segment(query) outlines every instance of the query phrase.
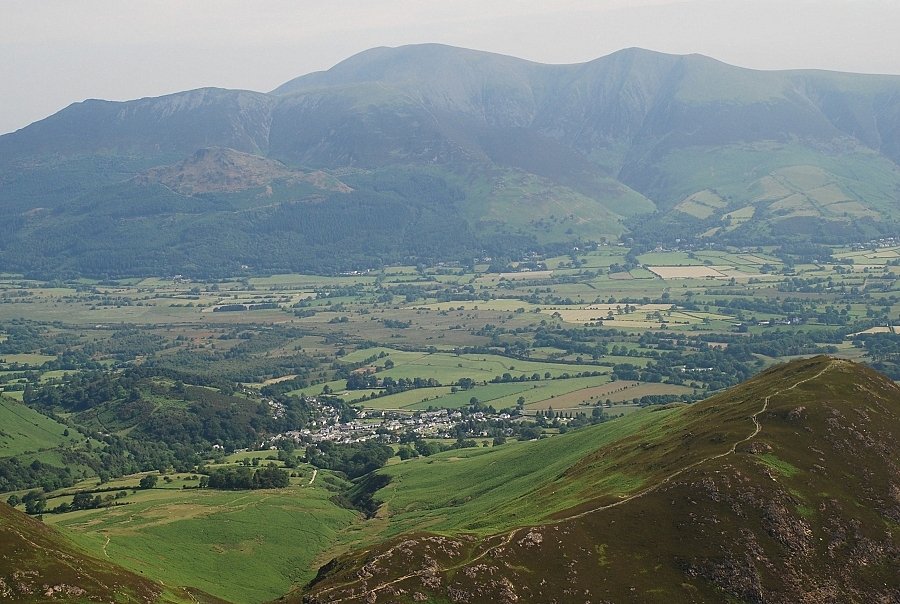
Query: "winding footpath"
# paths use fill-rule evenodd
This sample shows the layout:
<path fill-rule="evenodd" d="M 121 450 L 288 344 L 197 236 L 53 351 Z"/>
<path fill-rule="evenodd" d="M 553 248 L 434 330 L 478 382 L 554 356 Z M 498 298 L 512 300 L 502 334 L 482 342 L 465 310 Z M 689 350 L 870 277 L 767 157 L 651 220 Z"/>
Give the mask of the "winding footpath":
<path fill-rule="evenodd" d="M 830 369 L 836 361 L 831 360 L 823 369 L 814 375 L 803 379 L 790 386 L 777 391 L 765 397 L 761 408 L 750 416 L 754 426 L 753 433 L 736 442 L 725 452 L 701 459 L 678 470 L 656 483 L 616 502 L 589 509 L 572 515 L 542 523 L 538 526 L 552 526 L 576 519 L 619 506 L 654 492 L 695 467 L 736 453 L 737 447 L 755 438 L 763 430 L 758 418 L 768 410 L 770 398 L 778 396 L 790 391 L 807 382 L 817 379 Z M 403 581 L 428 573 L 452 571 L 473 564 L 498 549 L 509 545 L 518 533 L 530 527 L 519 527 L 509 531 L 500 542 L 489 547 L 476 556 L 460 563 L 437 570 L 433 568 L 419 570 L 380 584 L 362 593 L 330 601 L 334 603 L 342 602 L 352 599 L 360 599 Z M 318 592 L 322 594 L 351 586 L 357 581 L 332 587 Z"/>

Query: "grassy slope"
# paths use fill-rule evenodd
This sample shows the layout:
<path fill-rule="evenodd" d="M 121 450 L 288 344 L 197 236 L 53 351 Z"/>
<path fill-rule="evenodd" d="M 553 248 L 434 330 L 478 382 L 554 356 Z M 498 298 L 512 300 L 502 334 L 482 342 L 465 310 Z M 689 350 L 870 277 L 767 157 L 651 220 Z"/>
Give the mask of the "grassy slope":
<path fill-rule="evenodd" d="M 680 201 L 697 192 L 711 190 L 727 198 L 730 208 L 737 208 L 748 202 L 766 208 L 771 204 L 787 197 L 796 190 L 800 192 L 811 209 L 829 218 L 840 218 L 842 214 L 833 215 L 827 211 L 828 200 L 823 196 L 823 186 L 832 185 L 841 190 L 844 197 L 860 201 L 864 205 L 884 215 L 896 217 L 897 213 L 893 192 L 898 182 L 896 167 L 888 160 L 873 153 L 860 151 L 833 156 L 795 145 L 773 145 L 759 144 L 716 148 L 713 155 L 707 147 L 696 147 L 678 150 L 665 156 L 659 166 L 667 176 L 667 189 L 658 200 L 665 206 Z M 780 195 L 767 190 L 765 185 L 773 178 L 785 184 L 786 190 Z M 805 173 L 817 175 L 807 182 L 798 177 Z"/>
<path fill-rule="evenodd" d="M 534 234 L 539 242 L 557 241 L 573 236 L 594 239 L 619 236 L 624 230 L 620 223 L 621 215 L 652 211 L 654 205 L 643 196 L 612 179 L 608 179 L 606 195 L 592 197 L 533 174 L 512 170 L 496 175 L 492 180 L 468 182 L 469 192 L 464 213 L 479 232 L 504 232 L 519 231 Z"/>
<path fill-rule="evenodd" d="M 9 457 L 56 447 L 68 443 L 69 438 L 62 435 L 67 427 L 18 402 L 13 401 L 8 398 L 0 397 L 0 457 Z"/>
<path fill-rule="evenodd" d="M 391 521 L 379 537 L 415 530 L 426 530 L 442 533 L 462 531 L 490 534 L 510 527 L 541 520 L 561 511 L 598 502 L 611 502 L 661 478 L 668 472 L 709 455 L 722 452 L 752 426 L 747 418 L 753 411 L 749 402 L 741 406 L 722 404 L 719 396 L 701 405 L 648 409 L 611 422 L 550 439 L 527 443 L 512 443 L 503 447 L 453 451 L 392 466 L 382 471 L 393 479 L 376 496 L 386 502 L 380 516 Z"/>
<path fill-rule="evenodd" d="M 81 511 L 47 519 L 65 529 L 77 542 L 98 557 L 106 554 L 117 563 L 168 585 L 191 586 L 232 602 L 260 602 L 269 600 L 287 591 L 295 584 L 308 581 L 321 561 L 318 557 L 332 545 L 338 531 L 352 523 L 358 514 L 330 502 L 331 492 L 323 488 L 320 476 L 312 487 L 296 485 L 284 490 L 243 492 L 181 490 L 178 481 L 166 488 L 138 492 L 125 498 L 127 505 L 104 510 Z"/>
<path fill-rule="evenodd" d="M 382 473 L 391 476 L 391 482 L 376 495 L 385 502 L 380 516 L 391 519 L 387 535 L 413 530 L 425 530 L 446 533 L 462 530 L 488 534 L 523 523 L 534 522 L 551 513 L 577 504 L 581 500 L 559 495 L 550 502 L 534 495 L 558 481 L 573 464 L 598 449 L 640 432 L 652 430 L 667 418 L 673 411 L 661 411 L 655 413 L 645 412 L 560 437 L 533 442 L 518 442 L 495 448 L 481 448 L 453 451 L 388 467 Z M 615 496 L 642 482 L 640 477 L 608 482 L 606 494 Z"/>

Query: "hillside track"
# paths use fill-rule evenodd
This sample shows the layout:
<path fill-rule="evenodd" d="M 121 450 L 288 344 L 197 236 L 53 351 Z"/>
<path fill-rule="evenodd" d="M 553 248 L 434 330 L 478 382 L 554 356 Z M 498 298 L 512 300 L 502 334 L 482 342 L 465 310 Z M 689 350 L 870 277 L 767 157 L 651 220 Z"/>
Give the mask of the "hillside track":
<path fill-rule="evenodd" d="M 606 510 L 620 506 L 654 492 L 685 473 L 703 464 L 723 458 L 736 453 L 737 447 L 757 437 L 763 428 L 758 418 L 768 410 L 770 399 L 786 393 L 805 383 L 819 378 L 838 361 L 830 360 L 824 368 L 814 375 L 798 381 L 765 397 L 761 408 L 750 416 L 754 426 L 753 431 L 746 437 L 732 444 L 727 451 L 701 459 L 678 470 L 650 486 L 618 501 L 586 510 L 578 513 L 541 523 L 540 526 L 551 526 L 578 519 Z M 432 567 L 416 571 L 377 585 L 362 593 L 329 601 L 335 603 L 353 600 L 366 600 L 371 595 L 391 586 L 422 575 L 453 571 L 472 564 L 482 559 L 491 553 L 510 544 L 518 533 L 528 527 L 517 527 L 504 535 L 503 539 L 487 548 L 476 556 L 458 564 L 451 565 L 441 568 Z M 320 594 L 352 586 L 354 582 L 325 589 Z"/>

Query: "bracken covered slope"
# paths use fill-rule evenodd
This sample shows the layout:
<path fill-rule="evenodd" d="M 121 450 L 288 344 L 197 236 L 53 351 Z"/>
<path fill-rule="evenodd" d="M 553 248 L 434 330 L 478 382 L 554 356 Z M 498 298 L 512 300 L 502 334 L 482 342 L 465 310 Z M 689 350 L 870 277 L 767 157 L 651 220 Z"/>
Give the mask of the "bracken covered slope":
<path fill-rule="evenodd" d="M 900 387 L 879 374 L 850 362 L 819 357 L 778 366 L 735 388 L 678 412 L 680 422 L 668 422 L 668 431 L 656 431 L 632 446 L 648 451 L 666 450 L 669 464 L 649 455 L 645 474 L 662 477 L 617 500 L 595 499 L 532 526 L 525 526 L 484 539 L 468 535 L 411 535 L 332 561 L 304 591 L 287 597 L 294 602 L 742 602 L 755 603 L 900 602 Z M 586 482 L 592 472 L 609 472 L 589 457 L 566 472 L 572 480 Z M 545 488 L 539 496 L 553 497 Z"/>
<path fill-rule="evenodd" d="M 109 562 L 94 559 L 79 551 L 55 530 L 5 504 L 0 504 L 0 600 L 7 601 L 36 602 L 52 601 L 65 602 L 158 602 L 162 591 L 159 585 L 135 575 Z"/>

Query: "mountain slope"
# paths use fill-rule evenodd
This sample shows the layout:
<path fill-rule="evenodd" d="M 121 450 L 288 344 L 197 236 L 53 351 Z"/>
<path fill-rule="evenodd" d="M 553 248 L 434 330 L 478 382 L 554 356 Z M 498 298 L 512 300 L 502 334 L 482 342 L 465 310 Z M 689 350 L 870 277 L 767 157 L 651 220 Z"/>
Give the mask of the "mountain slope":
<path fill-rule="evenodd" d="M 268 271 L 297 267 L 314 271 L 319 250 L 307 231 L 280 248 L 256 251 L 253 241 L 268 234 L 245 227 L 259 219 L 227 214 L 239 209 L 286 207 L 302 222 L 315 221 L 316 211 L 345 202 L 338 180 L 365 196 L 383 191 L 381 183 L 409 174 L 458 190 L 452 203 L 441 202 L 441 219 L 415 225 L 415 231 L 449 240 L 439 225 L 449 224 L 466 232 L 466 246 L 433 246 L 427 253 L 455 261 L 475 255 L 513 255 L 522 250 L 615 238 L 627 231 L 640 243 L 655 244 L 673 239 L 771 245 L 795 236 L 826 242 L 858 241 L 896 232 L 900 211 L 900 77 L 801 71 L 764 72 L 734 67 L 700 55 L 676 56 L 630 48 L 580 65 L 544 65 L 501 55 L 432 44 L 366 50 L 326 71 L 299 77 L 268 93 L 209 88 L 126 102 L 84 101 L 14 133 L 0 136 L 0 206 L 8 216 L 8 236 L 0 244 L 0 262 L 22 272 L 70 271 L 93 274 L 137 274 L 141 270 L 196 273 L 201 265 L 220 275 L 244 264 Z M 358 237 L 368 252 L 333 259 L 339 269 L 359 268 L 384 257 L 415 261 L 420 246 L 402 248 L 362 228 Z M 215 234 L 201 246 L 173 253 L 168 233 L 179 232 L 182 238 L 209 231 Z M 399 215 L 427 213 L 418 191 L 386 209 Z M 227 162 L 201 161 L 196 152 L 206 149 L 230 149 Z M 124 260 L 106 265 L 98 257 L 112 252 Z M 232 180 L 239 163 L 243 189 L 237 193 Z M 365 211 L 346 218 L 352 224 L 365 222 Z M 105 238 L 81 223 L 102 225 Z M 560 229 L 545 226 L 562 218 Z M 81 231 L 79 242 L 65 234 Z"/>
<path fill-rule="evenodd" d="M 183 195 L 192 195 L 214 193 L 229 193 L 270 186 L 275 182 L 280 181 L 286 184 L 308 183 L 318 189 L 349 193 L 351 189 L 322 172 L 307 173 L 289 169 L 280 163 L 255 155 L 219 147 L 200 149 L 189 158 L 175 165 L 152 168 L 136 178 L 142 184 L 160 184 Z"/>
<path fill-rule="evenodd" d="M 0 504 L 0 595 L 4 600 L 28 602 L 158 602 L 162 594 L 162 588 L 109 562 L 94 559 L 78 551 L 54 530 L 5 504 Z"/>
<path fill-rule="evenodd" d="M 573 464 L 552 483 L 536 487 L 529 498 L 552 503 L 555 492 L 574 486 L 603 485 L 603 478 L 628 468 L 655 477 L 611 498 L 599 489 L 582 491 L 583 502 L 534 523 L 483 538 L 465 532 L 442 535 L 413 533 L 331 562 L 305 592 L 304 601 L 478 602 L 555 601 L 625 602 L 888 602 L 900 599 L 900 465 L 897 461 L 900 432 L 900 388 L 879 374 L 849 362 L 819 357 L 772 368 L 746 383 L 705 401 L 670 413 L 661 429 L 643 430 L 639 443 L 619 442 L 632 458 L 621 461 L 602 447 Z"/>

